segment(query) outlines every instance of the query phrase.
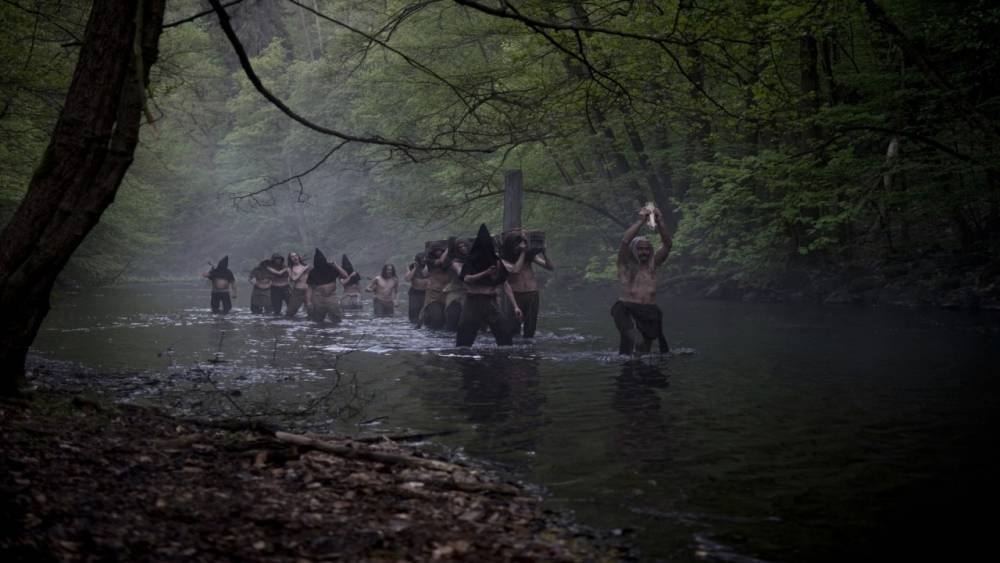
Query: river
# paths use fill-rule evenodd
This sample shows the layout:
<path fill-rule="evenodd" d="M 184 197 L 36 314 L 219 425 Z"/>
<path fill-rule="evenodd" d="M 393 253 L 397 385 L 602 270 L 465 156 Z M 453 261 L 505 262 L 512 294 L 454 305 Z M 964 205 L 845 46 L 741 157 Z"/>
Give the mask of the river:
<path fill-rule="evenodd" d="M 607 290 L 544 292 L 538 338 L 498 350 L 484 334 L 471 350 L 454 349 L 452 336 L 411 329 L 404 312 L 391 319 L 372 319 L 369 304 L 336 327 L 250 315 L 245 292 L 227 317 L 208 313 L 208 291 L 200 284 L 150 284 L 58 293 L 33 350 L 33 365 L 72 362 L 93 370 L 77 376 L 41 371 L 32 378 L 37 384 L 106 393 L 120 400 L 156 405 L 183 416 L 262 418 L 299 431 L 360 434 L 440 433 L 430 445 L 448 456 L 479 458 L 517 479 L 542 486 L 551 508 L 572 511 L 580 522 L 628 536 L 649 561 L 846 561 L 936 555 L 961 558 L 990 543 L 992 528 L 975 510 L 997 506 L 996 463 L 992 458 L 1000 369 L 1000 316 L 995 314 L 796 306 L 662 299 L 667 335 L 675 354 L 630 362 L 616 357 L 617 336 L 608 312 L 615 295 Z"/>

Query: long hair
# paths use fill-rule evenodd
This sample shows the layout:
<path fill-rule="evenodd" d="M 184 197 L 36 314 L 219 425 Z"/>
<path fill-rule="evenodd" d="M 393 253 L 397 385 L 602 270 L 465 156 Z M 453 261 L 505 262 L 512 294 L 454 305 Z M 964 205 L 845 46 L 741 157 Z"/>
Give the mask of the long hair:
<path fill-rule="evenodd" d="M 520 234 L 516 233 L 512 233 L 504 237 L 502 244 L 502 256 L 505 260 L 512 261 L 517 260 L 520 253 L 518 246 L 523 242 L 527 240 Z"/>
<path fill-rule="evenodd" d="M 294 252 L 289 252 L 286 258 L 286 265 L 291 268 L 292 264 L 292 260 L 291 258 L 293 254 L 299 258 L 299 262 L 303 267 L 308 265 L 305 259 L 301 254 Z"/>
<path fill-rule="evenodd" d="M 383 279 L 388 279 L 397 277 L 395 266 L 387 263 L 383 267 L 380 274 Z M 388 271 L 391 267 L 392 275 L 390 276 L 388 275 Z"/>

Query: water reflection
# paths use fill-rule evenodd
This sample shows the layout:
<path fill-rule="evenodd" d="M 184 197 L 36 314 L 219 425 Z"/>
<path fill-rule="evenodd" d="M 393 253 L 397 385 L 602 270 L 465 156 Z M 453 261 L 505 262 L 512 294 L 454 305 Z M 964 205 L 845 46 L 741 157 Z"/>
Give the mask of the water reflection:
<path fill-rule="evenodd" d="M 476 430 L 481 449 L 488 452 L 494 451 L 535 453 L 537 433 L 543 431 L 544 422 L 540 411 L 545 402 L 539 383 L 539 358 L 511 358 L 505 353 L 486 354 L 482 359 L 458 358 L 453 359 L 461 376 L 462 399 L 458 404 Z"/>
<path fill-rule="evenodd" d="M 641 362 L 624 361 L 615 354 L 617 334 L 606 313 L 613 294 L 552 294 L 535 341 L 500 350 L 486 340 L 472 350 L 455 350 L 452 334 L 413 330 L 404 316 L 374 320 L 368 311 L 349 313 L 339 326 L 319 326 L 306 321 L 256 317 L 238 308 L 222 319 L 203 309 L 203 287 L 117 288 L 57 301 L 35 345 L 44 362 L 68 360 L 95 367 L 96 371 L 68 370 L 65 378 L 36 376 L 69 389 L 106 389 L 116 396 L 171 407 L 182 414 L 223 416 L 260 405 L 290 413 L 324 399 L 331 408 L 316 408 L 295 423 L 320 432 L 455 432 L 435 440 L 442 447 L 492 460 L 549 489 L 552 504 L 573 509 L 584 522 L 609 528 L 633 528 L 646 556 L 677 561 L 714 560 L 841 561 L 890 557 L 908 543 L 908 554 L 983 544 L 988 519 L 977 519 L 969 506 L 991 506 L 998 496 L 992 452 L 1000 406 L 1000 324 L 997 317 L 676 301 L 665 302 L 675 355 Z M 684 346 L 697 347 L 698 354 L 681 354 Z"/>
<path fill-rule="evenodd" d="M 613 436 L 615 444 L 611 449 L 632 460 L 639 460 L 646 464 L 657 464 L 669 461 L 670 454 L 668 424 L 665 418 L 661 393 L 670 386 L 658 360 L 653 363 L 641 360 L 628 360 L 623 363 L 620 373 L 615 379 L 614 392 L 611 403 L 612 408 L 621 414 Z"/>

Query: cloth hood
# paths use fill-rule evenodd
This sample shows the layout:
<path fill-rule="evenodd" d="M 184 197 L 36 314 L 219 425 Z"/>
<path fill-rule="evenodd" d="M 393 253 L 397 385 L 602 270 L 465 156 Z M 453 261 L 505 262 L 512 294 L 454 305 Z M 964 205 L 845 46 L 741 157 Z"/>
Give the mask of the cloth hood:
<path fill-rule="evenodd" d="M 316 248 L 314 254 L 312 267 L 308 277 L 307 283 L 313 286 L 329 284 L 336 281 L 339 277 L 336 270 L 327 260 L 325 256 L 320 249 Z"/>

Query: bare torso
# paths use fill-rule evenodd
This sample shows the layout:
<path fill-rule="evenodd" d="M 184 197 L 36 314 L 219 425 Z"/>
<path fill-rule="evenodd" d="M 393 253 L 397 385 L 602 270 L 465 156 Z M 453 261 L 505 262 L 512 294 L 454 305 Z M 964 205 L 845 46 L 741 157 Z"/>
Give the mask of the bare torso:
<path fill-rule="evenodd" d="M 373 280 L 371 286 L 374 292 L 374 297 L 384 302 L 393 302 L 395 299 L 398 285 L 398 281 L 395 277 L 387 279 L 379 276 Z"/>
<path fill-rule="evenodd" d="M 449 270 L 436 267 L 428 267 L 425 278 L 427 283 L 426 289 L 432 290 L 443 291 L 448 284 L 451 278 L 451 274 Z"/>
<path fill-rule="evenodd" d="M 621 284 L 620 297 L 621 301 L 643 304 L 655 304 L 656 296 L 657 278 L 655 269 L 650 258 L 645 264 L 641 264 L 634 260 L 624 264 L 619 262 L 618 271 L 618 277 Z"/>
<path fill-rule="evenodd" d="M 293 265 L 290 271 L 290 277 L 294 280 L 293 285 L 295 289 L 300 289 L 304 290 L 307 286 L 308 274 L 309 267 L 301 264 Z"/>
<path fill-rule="evenodd" d="M 531 262 L 526 262 L 518 273 L 510 273 L 507 280 L 514 292 L 530 292 L 538 290 L 538 282 Z"/>

